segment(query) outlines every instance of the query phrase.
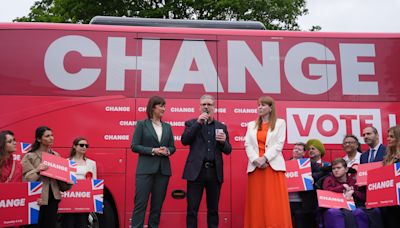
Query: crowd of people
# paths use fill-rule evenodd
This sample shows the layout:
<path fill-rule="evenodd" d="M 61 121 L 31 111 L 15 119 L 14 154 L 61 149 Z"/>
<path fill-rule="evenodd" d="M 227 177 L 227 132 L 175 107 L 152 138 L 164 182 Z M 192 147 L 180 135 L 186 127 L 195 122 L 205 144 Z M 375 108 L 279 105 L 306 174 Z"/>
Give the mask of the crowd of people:
<path fill-rule="evenodd" d="M 59 222 L 58 209 L 58 205 L 61 199 L 61 193 L 70 189 L 72 185 L 62 181 L 42 175 L 40 172 L 48 169 L 50 167 L 42 162 L 42 153 L 48 153 L 57 156 L 61 155 L 52 149 L 54 138 L 52 130 L 46 126 L 39 126 L 35 132 L 35 139 L 28 153 L 22 158 L 21 162 L 17 162 L 13 157 L 13 153 L 16 152 L 16 141 L 14 137 L 14 133 L 8 130 L 0 132 L 0 166 L 1 172 L 0 177 L 1 183 L 28 181 L 29 182 L 34 182 L 38 181 L 43 183 L 41 197 L 36 201 L 40 207 L 38 223 L 28 227 L 57 227 Z M 92 160 L 86 157 L 86 151 L 89 145 L 86 139 L 82 137 L 78 137 L 73 142 L 68 159 L 73 160 L 77 163 L 77 171 L 76 173 L 77 179 L 96 178 L 96 163 Z M 62 219 L 62 227 L 70 228 L 81 227 L 87 227 L 88 218 L 88 213 L 73 213 L 71 214 L 63 214 Z"/>
<path fill-rule="evenodd" d="M 282 152 L 286 137 L 286 124 L 283 119 L 277 118 L 275 101 L 270 96 L 264 96 L 257 99 L 258 118 L 247 124 L 245 139 L 245 151 L 248 158 L 247 171 L 247 188 L 244 219 L 244 227 L 360 227 L 397 227 L 400 222 L 400 206 L 369 209 L 365 209 L 366 187 L 356 185 L 356 174 L 358 165 L 373 162 L 381 162 L 385 166 L 400 162 L 400 125 L 388 129 L 387 148 L 380 142 L 377 129 L 371 125 L 362 130 L 362 137 L 369 148 L 366 152 L 361 152 L 361 144 L 355 135 L 345 135 L 342 142 L 343 150 L 346 154 L 343 158 L 336 158 L 330 163 L 323 160 L 326 153 L 324 145 L 319 139 L 310 139 L 306 142 L 299 142 L 294 145 L 292 159 L 310 158 L 312 174 L 315 189 L 320 189 L 343 193 L 345 197 L 355 201 L 357 209 L 353 211 L 331 208 L 327 209 L 319 208 L 315 191 L 288 192 L 285 174 L 285 160 Z M 223 170 L 223 154 L 229 155 L 232 151 L 227 126 L 214 118 L 215 100 L 211 95 L 203 95 L 200 99 L 199 114 L 196 118 L 186 121 L 181 140 L 182 144 L 190 148 L 184 168 L 183 177 L 186 181 L 187 215 L 186 221 L 187 227 L 197 228 L 197 217 L 204 190 L 206 191 L 207 219 L 208 228 L 215 228 L 219 226 L 218 206 L 224 177 Z M 131 227 L 144 227 L 146 210 L 150 200 L 150 214 L 148 220 L 148 227 L 159 227 L 162 207 L 172 171 L 169 157 L 176 151 L 171 125 L 163 121 L 166 102 L 164 98 L 155 95 L 148 100 L 146 112 L 148 118 L 138 121 L 133 135 L 131 149 L 139 155 L 136 168 L 135 203 L 131 223 Z M 13 159 L 12 153 L 16 151 L 16 144 L 13 132 L 4 130 L 0 134 L 0 183 L 24 181 L 43 181 L 43 191 L 38 203 L 40 207 L 38 227 L 55 227 L 57 222 L 57 212 L 62 192 L 71 188 L 70 184 L 41 175 L 40 172 L 48 168 L 42 161 L 42 152 L 61 156 L 52 149 L 54 138 L 51 128 L 43 126 L 36 129 L 35 138 L 30 151 L 25 155 L 20 163 Z M 86 157 L 86 151 L 89 147 L 88 140 L 80 136 L 73 141 L 69 158 L 77 163 L 77 179 L 97 178 L 96 162 Z M 88 214 L 78 213 L 63 216 L 62 227 L 86 227 Z"/>

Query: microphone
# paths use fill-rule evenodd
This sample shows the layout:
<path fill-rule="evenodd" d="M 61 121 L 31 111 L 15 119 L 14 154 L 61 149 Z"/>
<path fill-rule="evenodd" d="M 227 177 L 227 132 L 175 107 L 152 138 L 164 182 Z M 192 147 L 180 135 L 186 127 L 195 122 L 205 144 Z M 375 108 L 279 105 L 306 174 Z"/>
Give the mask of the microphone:
<path fill-rule="evenodd" d="M 209 112 L 208 107 L 207 109 L 206 107 L 204 113 L 206 113 L 208 116 Z M 205 125 L 209 124 L 208 123 L 209 117 L 204 121 Z"/>

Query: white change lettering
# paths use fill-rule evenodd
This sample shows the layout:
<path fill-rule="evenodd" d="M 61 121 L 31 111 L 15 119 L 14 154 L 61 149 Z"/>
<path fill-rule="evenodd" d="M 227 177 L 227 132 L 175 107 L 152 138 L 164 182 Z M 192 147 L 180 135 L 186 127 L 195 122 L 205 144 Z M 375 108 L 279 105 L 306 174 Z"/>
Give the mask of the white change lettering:
<path fill-rule="evenodd" d="M 130 107 L 128 106 L 106 106 L 105 109 L 105 111 L 110 112 L 130 112 Z"/>
<path fill-rule="evenodd" d="M 87 192 L 71 191 L 67 191 L 65 192 L 61 192 L 63 198 L 90 198 L 91 196 L 91 192 Z"/>
<path fill-rule="evenodd" d="M 65 171 L 65 172 L 68 171 L 68 168 L 64 166 L 57 164 L 47 161 L 43 161 L 43 165 L 44 164 L 50 167 L 60 170 Z"/>
<path fill-rule="evenodd" d="M 170 110 L 171 112 L 184 113 L 194 113 L 195 111 L 196 110 L 192 107 L 171 107 Z"/>
<path fill-rule="evenodd" d="M 394 185 L 393 179 L 389 180 L 379 182 L 373 183 L 372 183 L 368 185 L 368 190 L 372 191 L 388 188 L 393 187 Z"/>
<path fill-rule="evenodd" d="M 106 135 L 105 134 L 104 139 L 108 141 L 111 140 L 129 140 L 129 135 Z"/>
<path fill-rule="evenodd" d="M 22 207 L 25 206 L 25 198 L 22 198 L 18 199 L 8 199 L 0 200 L 0 208 L 18 207 Z"/>

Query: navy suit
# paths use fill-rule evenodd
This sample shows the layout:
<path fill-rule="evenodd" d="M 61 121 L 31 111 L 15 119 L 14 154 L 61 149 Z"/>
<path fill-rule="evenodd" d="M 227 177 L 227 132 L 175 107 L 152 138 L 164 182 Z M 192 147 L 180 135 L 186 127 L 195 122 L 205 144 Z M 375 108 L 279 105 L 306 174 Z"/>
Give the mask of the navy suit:
<path fill-rule="evenodd" d="M 386 154 L 386 147 L 382 144 L 380 144 L 380 145 L 377 152 L 375 152 L 375 160 L 374 158 L 373 162 L 383 161 L 383 159 Z M 366 150 L 368 151 L 363 152 L 360 158 L 360 164 L 369 163 L 370 149 Z"/>
<path fill-rule="evenodd" d="M 223 182 L 223 162 L 222 153 L 229 154 L 231 153 L 232 148 L 230 143 L 227 129 L 225 125 L 215 120 L 211 123 L 207 125 L 198 123 L 196 118 L 185 122 L 185 129 L 181 138 L 182 145 L 190 145 L 190 150 L 184 169 L 183 178 L 187 180 L 187 200 L 188 204 L 187 209 L 187 227 L 193 228 L 197 228 L 197 215 L 204 189 L 206 189 L 207 213 L 207 223 L 209 228 L 217 228 L 219 220 L 218 215 L 218 206 L 221 186 Z M 226 135 L 226 139 L 224 143 L 218 142 L 215 139 L 215 134 L 212 132 L 216 129 L 222 129 Z M 212 148 L 213 152 L 212 161 L 208 161 L 209 153 L 207 148 Z"/>

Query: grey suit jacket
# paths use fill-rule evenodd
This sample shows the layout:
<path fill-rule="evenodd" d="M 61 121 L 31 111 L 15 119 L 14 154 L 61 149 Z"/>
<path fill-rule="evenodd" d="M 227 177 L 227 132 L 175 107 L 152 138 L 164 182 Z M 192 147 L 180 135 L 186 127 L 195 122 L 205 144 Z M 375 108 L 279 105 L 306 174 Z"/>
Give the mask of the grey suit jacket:
<path fill-rule="evenodd" d="M 139 155 L 138 161 L 136 169 L 136 174 L 152 174 L 156 173 L 160 170 L 161 174 L 165 175 L 170 176 L 172 175 L 169 158 L 168 156 L 152 156 L 152 148 L 158 148 L 164 146 L 168 148 L 170 152 L 170 157 L 176 150 L 174 143 L 174 139 L 171 126 L 168 123 L 162 122 L 162 132 L 161 141 L 158 141 L 157 135 L 150 119 L 147 119 L 142 121 L 138 121 L 133 135 L 131 148 L 133 152 L 138 153 Z"/>

